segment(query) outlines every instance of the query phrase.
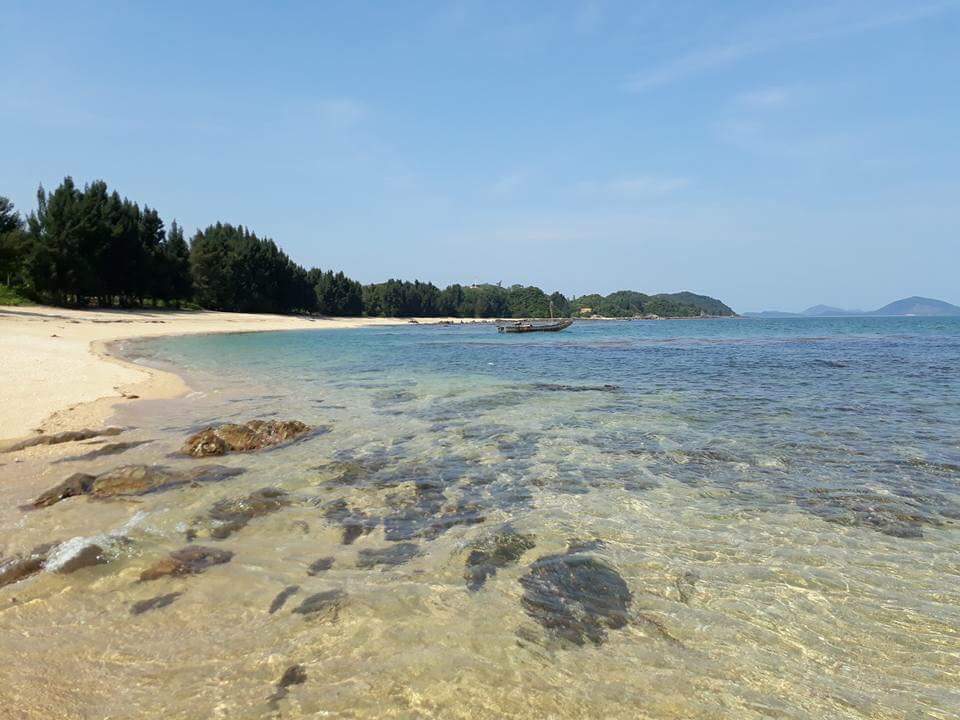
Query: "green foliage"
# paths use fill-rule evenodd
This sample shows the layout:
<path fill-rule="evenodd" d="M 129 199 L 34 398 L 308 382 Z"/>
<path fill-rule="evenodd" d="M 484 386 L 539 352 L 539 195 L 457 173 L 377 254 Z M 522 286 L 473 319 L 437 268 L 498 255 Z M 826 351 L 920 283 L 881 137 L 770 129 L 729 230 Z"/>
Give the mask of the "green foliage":
<path fill-rule="evenodd" d="M 316 297 L 316 310 L 322 314 L 333 316 L 360 316 L 363 311 L 363 289 L 360 283 L 345 276 L 343 272 L 334 273 L 330 271 L 321 274 L 317 269 L 310 272 L 317 273 L 316 280 L 313 284 Z"/>
<path fill-rule="evenodd" d="M 181 227 L 173 221 L 167 230 L 157 210 L 128 201 L 99 180 L 80 188 L 68 176 L 51 194 L 39 187 L 36 210 L 24 221 L 8 199 L 0 196 L 0 280 L 17 287 L 18 292 L 4 291 L 11 299 L 30 297 L 60 304 L 112 306 L 143 305 L 147 299 L 156 305 L 236 311 L 344 315 L 504 318 L 568 317 L 586 307 L 599 316 L 626 317 L 650 314 L 665 316 L 733 315 L 729 307 L 712 298 L 687 292 L 651 296 L 633 291 L 618 291 L 607 296 L 585 295 L 571 302 L 559 291 L 548 295 L 536 286 L 479 284 L 465 287 L 455 283 L 441 290 L 430 282 L 394 280 L 364 286 L 340 272 L 306 269 L 292 261 L 270 238 L 261 238 L 245 227 L 219 222 L 195 233 L 188 246 Z"/>
<path fill-rule="evenodd" d="M 170 250 L 163 222 L 156 211 L 121 198 L 117 192 L 109 193 L 106 183 L 97 180 L 80 190 L 68 176 L 52 193 L 47 194 L 42 187 L 38 191 L 38 208 L 28 219 L 28 236 L 19 253 L 22 276 L 29 287 L 40 296 L 58 303 L 85 305 L 95 302 L 101 306 L 142 304 L 146 298 L 175 302 L 189 298 L 187 268 L 182 264 L 166 263 Z"/>
<path fill-rule="evenodd" d="M 317 300 L 305 270 L 291 261 L 270 239 L 262 239 L 242 226 L 218 223 L 196 233 L 191 242 L 190 265 L 196 302 L 205 308 L 230 311 L 287 313 L 297 311 L 309 312 L 316 309 Z"/>
<path fill-rule="evenodd" d="M 656 315 L 662 317 L 698 317 L 702 315 L 721 316 L 735 315 L 730 308 L 718 300 L 709 297 L 688 292 L 669 294 L 648 295 L 633 291 L 618 291 L 606 296 L 595 294 L 582 296 L 574 300 L 573 307 L 578 315 L 582 309 L 589 308 L 590 314 L 607 317 L 635 317 L 647 315 Z"/>
<path fill-rule="evenodd" d="M 5 280 L 8 286 L 19 279 L 23 270 L 23 259 L 25 255 L 27 239 L 23 231 L 24 223 L 19 213 L 15 211 L 14 204 L 7 198 L 0 195 L 0 280 Z"/>
<path fill-rule="evenodd" d="M 7 285 L 0 284 L 0 306 L 16 306 L 31 305 L 35 304 L 19 290 Z"/>

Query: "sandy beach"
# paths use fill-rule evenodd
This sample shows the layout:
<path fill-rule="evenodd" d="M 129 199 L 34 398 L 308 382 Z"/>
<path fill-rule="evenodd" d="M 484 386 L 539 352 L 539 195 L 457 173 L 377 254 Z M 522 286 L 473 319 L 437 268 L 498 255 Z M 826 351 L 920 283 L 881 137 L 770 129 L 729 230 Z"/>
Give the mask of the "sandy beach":
<path fill-rule="evenodd" d="M 18 307 L 0 306 L 0 355 L 3 359 L 0 375 L 0 442 L 38 432 L 53 432 L 98 426 L 106 420 L 115 404 L 126 399 L 174 397 L 188 390 L 180 378 L 173 374 L 133 365 L 109 355 L 106 348 L 111 341 L 132 338 L 191 334 L 346 328 L 408 323 L 409 319 L 363 318 L 326 318 L 203 311 L 127 310 L 78 310 L 40 306 Z"/>

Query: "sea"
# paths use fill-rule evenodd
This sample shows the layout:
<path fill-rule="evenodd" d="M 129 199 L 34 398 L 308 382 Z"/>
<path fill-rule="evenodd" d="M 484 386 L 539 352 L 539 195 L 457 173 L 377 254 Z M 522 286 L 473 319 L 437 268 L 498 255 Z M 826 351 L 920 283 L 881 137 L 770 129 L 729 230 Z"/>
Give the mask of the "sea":
<path fill-rule="evenodd" d="M 193 391 L 183 399 L 125 402 L 113 420 L 137 446 L 117 455 L 67 460 L 44 472 L 52 484 L 73 472 L 95 473 L 133 462 L 187 469 L 212 462 L 243 470 L 242 475 L 108 503 L 72 498 L 44 510 L 0 515 L 0 533 L 26 548 L 50 540 L 100 543 L 111 561 L 69 574 L 48 572 L 0 590 L 0 717 L 178 718 L 911 718 L 960 718 L 960 318 L 856 318 L 581 321 L 562 333 L 498 334 L 490 324 L 426 325 L 179 337 L 122 342 L 113 349 L 131 361 L 182 373 Z M 315 429 L 304 438 L 269 450 L 198 460 L 178 453 L 186 438 L 206 426 L 252 420 L 300 420 Z M 166 555 L 193 544 L 228 551 L 231 559 L 193 574 L 141 582 L 139 573 Z M 223 504 L 257 497 L 262 489 L 279 501 L 224 533 Z M 167 597 L 144 612 L 142 602 Z"/>

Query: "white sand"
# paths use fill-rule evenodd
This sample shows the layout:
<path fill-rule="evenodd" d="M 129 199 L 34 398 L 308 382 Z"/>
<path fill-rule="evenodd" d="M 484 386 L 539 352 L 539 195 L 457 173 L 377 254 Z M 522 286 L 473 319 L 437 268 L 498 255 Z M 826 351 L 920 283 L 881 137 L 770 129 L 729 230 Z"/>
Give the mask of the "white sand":
<path fill-rule="evenodd" d="M 188 334 L 303 329 L 346 328 L 403 323 L 410 321 L 378 318 L 339 318 L 335 319 L 214 312 L 198 312 L 95 310 L 75 310 L 46 307 L 20 307 L 0 306 L 0 440 L 23 436 L 39 431 L 52 432 L 102 425 L 117 402 L 130 395 L 146 398 L 174 397 L 187 391 L 179 376 L 134 365 L 106 355 L 105 343 L 126 338 Z"/>

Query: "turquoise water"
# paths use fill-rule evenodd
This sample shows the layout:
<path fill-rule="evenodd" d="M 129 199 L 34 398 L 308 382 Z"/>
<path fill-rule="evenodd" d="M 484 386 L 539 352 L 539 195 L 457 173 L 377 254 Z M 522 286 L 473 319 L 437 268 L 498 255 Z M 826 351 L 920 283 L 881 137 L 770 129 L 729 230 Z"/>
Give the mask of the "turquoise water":
<path fill-rule="evenodd" d="M 580 322 L 562 334 L 498 335 L 490 325 L 428 326 L 174 338 L 128 344 L 124 351 L 144 363 L 183 367 L 195 392 L 181 401 L 130 403 L 117 419 L 151 442 L 93 469 L 134 461 L 188 466 L 192 461 L 168 455 L 204 423 L 274 417 L 299 419 L 329 431 L 272 451 L 222 460 L 247 471 L 231 481 L 153 495 L 132 506 L 62 503 L 31 520 L 26 532 L 88 535 L 122 526 L 130 545 L 86 587 L 52 578 L 35 583 L 36 606 L 20 620 L 55 630 L 58 645 L 32 640 L 13 649 L 28 662 L 75 671 L 55 650 L 77 646 L 114 664 L 87 713 L 181 717 L 292 717 L 955 718 L 960 696 L 960 319 L 855 319 Z M 268 486 L 284 489 L 295 501 L 223 540 L 199 539 L 234 552 L 234 560 L 194 578 L 158 581 L 156 592 L 183 592 L 170 606 L 132 618 L 126 608 L 148 596 L 129 579 L 183 540 L 214 503 Z M 274 698 L 274 685 L 289 665 L 301 664 L 307 678 Z M 325 593 L 320 614 L 290 612 L 316 593 Z M 281 589 L 298 587 L 281 610 L 268 610 Z"/>

